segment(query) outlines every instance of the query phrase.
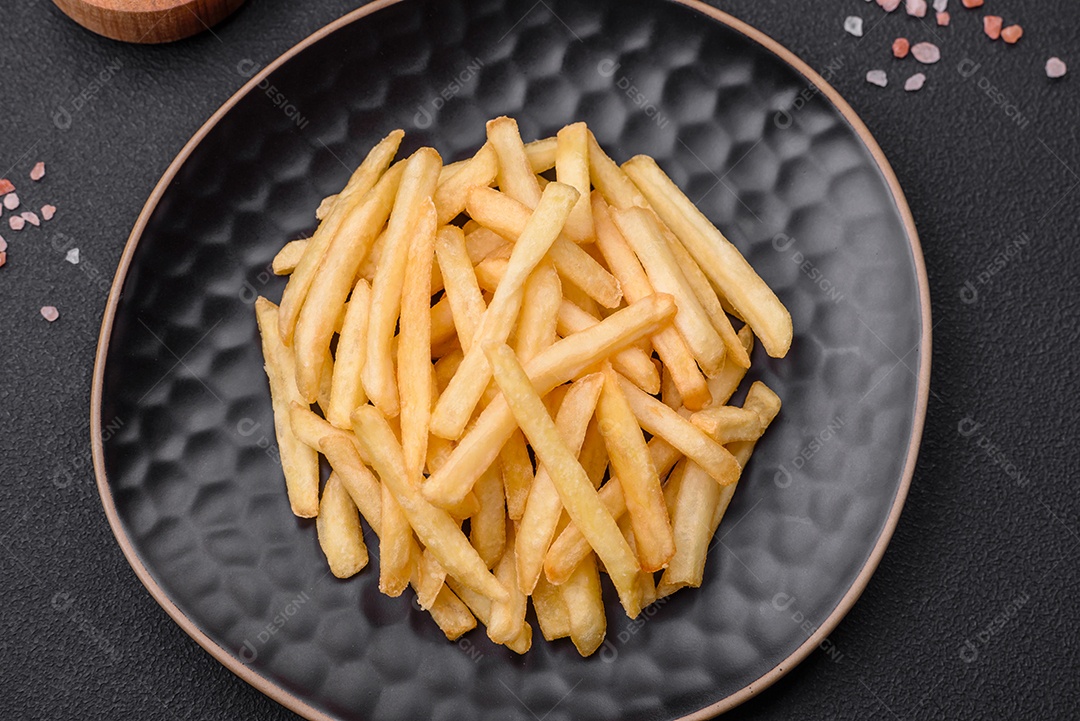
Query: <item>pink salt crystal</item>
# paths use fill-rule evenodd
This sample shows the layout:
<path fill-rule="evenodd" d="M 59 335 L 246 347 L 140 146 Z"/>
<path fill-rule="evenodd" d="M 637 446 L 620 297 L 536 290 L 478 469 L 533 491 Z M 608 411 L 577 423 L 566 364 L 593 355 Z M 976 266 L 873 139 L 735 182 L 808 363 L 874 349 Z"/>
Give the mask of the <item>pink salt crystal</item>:
<path fill-rule="evenodd" d="M 6 252 L 2 251 L 0 251 L 0 267 L 3 267 L 6 263 Z"/>
<path fill-rule="evenodd" d="M 20 202 L 17 193 L 11 192 L 3 197 L 3 206 L 9 210 L 14 210 L 19 206 Z"/>
<path fill-rule="evenodd" d="M 1048 77 L 1054 79 L 1063 77 L 1067 72 L 1067 66 L 1060 58 L 1052 57 L 1046 62 L 1045 70 Z"/>
<path fill-rule="evenodd" d="M 48 221 L 52 219 L 56 211 L 55 205 L 48 204 L 41 207 L 41 216 L 43 220 Z"/>
<path fill-rule="evenodd" d="M 932 64 L 940 61 L 940 51 L 938 47 L 932 43 L 926 42 L 915 44 L 911 49 L 911 53 L 916 60 L 924 64 Z"/>
<path fill-rule="evenodd" d="M 933 7 L 936 12 L 946 12 L 948 5 L 948 0 L 934 0 Z"/>
<path fill-rule="evenodd" d="M 866 75 L 866 81 L 871 84 L 881 87 L 886 87 L 887 83 L 887 75 L 885 71 L 878 69 L 868 71 Z"/>
<path fill-rule="evenodd" d="M 56 307 L 52 306 L 44 306 L 39 310 L 43 318 L 51 323 L 55 321 L 59 318 L 59 313 Z"/>
<path fill-rule="evenodd" d="M 25 211 L 20 215 L 25 221 L 32 225 L 36 227 L 40 227 L 40 220 L 36 213 L 34 213 L 31 211 Z"/>
<path fill-rule="evenodd" d="M 0 238 L 0 252 L 2 252 L 6 251 L 8 246 L 6 240 L 1 237 Z"/>
<path fill-rule="evenodd" d="M 951 20 L 949 12 L 938 12 L 936 15 L 937 24 L 940 26 L 948 26 Z"/>
<path fill-rule="evenodd" d="M 883 8 L 887 12 L 893 12 L 899 7 L 901 0 L 876 0 L 878 5 Z"/>
<path fill-rule="evenodd" d="M 906 0 L 905 5 L 907 14 L 916 17 L 925 17 L 927 10 L 927 5 L 926 0 Z"/>
<path fill-rule="evenodd" d="M 17 231 L 21 231 L 24 227 L 26 222 L 25 219 L 20 216 L 10 216 L 9 219 L 9 225 L 11 229 Z"/>
<path fill-rule="evenodd" d="M 30 178 L 35 181 L 39 181 L 44 177 L 45 173 L 45 167 L 44 163 L 39 161 L 33 167 L 30 173 Z"/>
<path fill-rule="evenodd" d="M 906 82 L 905 81 L 904 89 L 910 92 L 919 90 L 925 85 L 926 76 L 922 73 L 918 73 L 908 78 Z"/>
<path fill-rule="evenodd" d="M 5 178 L 0 178 L 0 196 L 11 192 L 15 190 L 15 188 L 11 181 Z"/>

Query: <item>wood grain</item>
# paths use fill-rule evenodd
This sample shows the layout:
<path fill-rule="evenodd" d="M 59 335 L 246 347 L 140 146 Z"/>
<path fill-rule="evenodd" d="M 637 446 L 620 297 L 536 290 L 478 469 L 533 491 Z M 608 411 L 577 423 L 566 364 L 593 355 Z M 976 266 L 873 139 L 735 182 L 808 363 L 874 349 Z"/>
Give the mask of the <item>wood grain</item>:
<path fill-rule="evenodd" d="M 98 34 L 117 40 L 134 43 L 151 44 L 171 42 L 203 32 L 225 18 L 242 5 L 245 0 L 52 0 L 58 8 L 80 25 Z"/>

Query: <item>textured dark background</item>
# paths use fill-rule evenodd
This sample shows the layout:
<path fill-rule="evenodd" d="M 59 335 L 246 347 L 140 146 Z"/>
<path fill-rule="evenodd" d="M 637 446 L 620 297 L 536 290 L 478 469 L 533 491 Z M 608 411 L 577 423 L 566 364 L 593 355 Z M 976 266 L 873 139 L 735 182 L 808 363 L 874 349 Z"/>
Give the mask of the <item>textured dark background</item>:
<path fill-rule="evenodd" d="M 988 10 L 1023 24 L 1027 35 L 1016 48 L 989 42 L 978 29 L 980 15 L 952 0 L 953 25 L 943 30 L 857 0 L 832 0 L 799 7 L 780 1 L 741 0 L 716 4 L 765 31 L 826 75 L 868 123 L 899 175 L 918 224 L 931 281 L 935 342 L 931 400 L 919 466 L 895 539 L 864 595 L 830 638 L 840 654 L 816 653 L 778 684 L 728 718 L 1070 718 L 1080 702 L 1080 604 L 1076 552 L 1080 546 L 1080 502 L 1070 486 L 1078 463 L 1075 414 L 1065 409 L 1076 390 L 1080 254 L 1074 224 L 1080 189 L 1076 77 L 1051 83 L 1041 71 L 1046 58 L 1057 53 L 1080 72 L 1080 8 L 1073 3 L 989 0 Z M 245 58 L 262 65 L 357 3 L 327 1 L 303 7 L 281 0 L 253 2 L 212 33 L 165 47 L 128 47 L 84 33 L 42 0 L 6 7 L 0 53 L 0 173 L 16 179 L 27 206 L 50 202 L 60 208 L 47 233 L 9 233 L 9 263 L 0 270 L 0 593 L 0 718 L 285 719 L 292 715 L 234 677 L 187 637 L 144 591 L 114 542 L 94 487 L 89 455 L 89 386 L 95 343 L 108 285 L 128 232 L 156 180 L 193 131 L 244 82 L 236 67 Z M 944 55 L 921 92 L 909 95 L 897 87 L 906 75 L 887 49 L 898 34 L 939 42 Z M 871 68 L 890 69 L 892 88 L 867 86 L 862 77 Z M 842 32 L 847 14 L 862 15 L 868 31 L 861 40 Z M 82 250 L 78 267 L 63 262 L 61 233 Z M 37 313 L 45 303 L 58 306 L 62 319 L 50 326 Z M 25 179 L 39 158 L 49 166 L 42 185 Z"/>

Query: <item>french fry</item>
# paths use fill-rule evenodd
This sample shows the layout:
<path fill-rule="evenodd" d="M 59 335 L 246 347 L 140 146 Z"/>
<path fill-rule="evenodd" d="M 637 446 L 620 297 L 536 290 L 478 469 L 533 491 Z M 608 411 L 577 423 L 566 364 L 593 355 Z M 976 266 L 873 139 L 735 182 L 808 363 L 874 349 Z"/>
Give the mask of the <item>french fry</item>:
<path fill-rule="evenodd" d="M 625 376 L 648 393 L 653 394 L 660 391 L 660 376 L 649 354 L 638 347 L 630 347 L 612 356 L 610 362 Z M 581 332 L 601 321 L 568 300 L 564 300 L 559 307 L 557 328 L 560 335 L 566 336 Z"/>
<path fill-rule="evenodd" d="M 333 194 L 323 198 L 316 210 L 315 215 L 317 220 L 324 220 L 329 215 L 337 201 L 339 194 Z"/>
<path fill-rule="evenodd" d="M 508 592 L 491 573 L 456 523 L 446 511 L 432 506 L 421 496 L 419 479 L 411 477 L 407 474 L 401 449 L 387 421 L 374 406 L 361 406 L 353 412 L 354 429 L 360 444 L 365 450 L 381 480 L 389 488 L 419 539 L 433 554 L 446 571 L 471 589 L 493 600 L 507 600 Z"/>
<path fill-rule="evenodd" d="M 336 473 L 331 473 L 325 485 L 320 502 L 318 517 L 316 523 L 319 543 L 334 576 L 338 578 L 348 578 L 357 573 L 367 565 L 369 558 L 367 548 L 364 542 L 357 508 Z"/>
<path fill-rule="evenodd" d="M 525 371 L 517 361 L 511 349 L 505 345 L 488 344 L 485 348 L 495 378 L 514 416 L 537 456 L 547 469 L 568 514 L 585 536 L 602 561 L 619 594 L 622 605 L 632 619 L 641 611 L 641 593 L 637 585 L 638 563 L 614 521 L 603 506 L 585 472 L 575 456 L 567 447 Z"/>
<path fill-rule="evenodd" d="M 453 314 L 448 298 L 445 296 L 431 307 L 431 341 L 433 349 L 433 357 L 436 348 L 450 343 L 456 339 L 456 331 Z"/>
<path fill-rule="evenodd" d="M 549 137 L 524 144 L 525 150 L 532 172 L 538 174 L 554 168 L 556 161 L 557 138 Z"/>
<path fill-rule="evenodd" d="M 643 429 L 664 439 L 668 443 L 703 467 L 716 482 L 723 486 L 736 482 L 741 472 L 741 468 L 732 455 L 723 447 L 711 439 L 689 421 L 656 399 L 642 391 L 627 379 L 620 377 L 619 384 L 635 416 Z"/>
<path fill-rule="evenodd" d="M 507 540 L 506 512 L 504 502 L 504 493 L 501 476 L 497 468 L 493 465 L 484 472 L 473 489 L 479 503 L 479 509 L 471 516 L 469 538 L 472 545 L 483 560 L 488 568 L 494 568 L 503 555 Z"/>
<path fill-rule="evenodd" d="M 502 282 L 488 306 L 476 334 L 472 347 L 466 352 L 464 360 L 434 409 L 431 419 L 431 432 L 447 439 L 459 439 L 491 377 L 491 372 L 481 347 L 486 342 L 502 343 L 508 338 L 521 307 L 524 285 L 529 275 L 544 257 L 562 226 L 578 195 L 577 191 L 563 184 L 553 183 L 543 192 L 543 197 L 515 245 Z"/>
<path fill-rule="evenodd" d="M 609 465 L 609 459 L 606 447 L 595 416 L 590 422 L 578 455 L 579 460 L 594 487 L 599 489 Z"/>
<path fill-rule="evenodd" d="M 692 423 L 717 442 L 725 445 L 732 442 L 739 441 L 755 440 L 762 433 L 762 423 L 761 418 L 758 414 L 744 408 L 729 406 L 716 407 L 693 414 L 690 419 Z"/>
<path fill-rule="evenodd" d="M 557 141 L 555 165 L 557 181 L 574 187 L 580 194 L 579 198 L 568 218 L 564 230 L 565 234 L 572 240 L 581 243 L 593 237 L 593 225 L 589 194 L 591 189 L 588 146 L 589 132 L 584 122 L 579 122 L 563 127 L 557 134 Z"/>
<path fill-rule="evenodd" d="M 596 411 L 600 430 L 609 455 L 612 472 L 619 478 L 637 543 L 637 554 L 642 570 L 651 572 L 662 569 L 675 552 L 675 542 L 670 521 L 664 505 L 660 479 L 639 426 L 627 400 L 619 387 L 619 379 L 609 364 L 605 366 L 603 388 Z"/>
<path fill-rule="evenodd" d="M 465 240 L 466 250 L 473 266 L 490 257 L 501 257 L 508 259 L 513 247 L 512 243 L 488 228 L 481 226 L 475 221 L 470 221 L 478 226 L 472 230 L 465 230 Z"/>
<path fill-rule="evenodd" d="M 563 279 L 580 288 L 602 305 L 609 308 L 617 308 L 623 296 L 617 280 L 598 263 L 583 249 L 564 235 L 560 235 L 551 246 L 549 256 Z M 528 205 L 517 200 L 505 193 L 488 188 L 475 187 L 470 191 L 466 207 L 469 214 L 486 228 L 505 238 L 514 239 L 521 235 L 530 217 Z"/>
<path fill-rule="evenodd" d="M 498 161 L 497 183 L 506 194 L 531 208 L 535 208 L 541 199 L 541 190 L 531 166 L 515 120 L 504 116 L 486 122 L 488 144 L 494 148 Z"/>
<path fill-rule="evenodd" d="M 712 400 L 702 410 L 723 406 L 728 402 L 745 376 L 747 369 L 736 363 L 726 363 L 720 373 L 714 377 L 707 379 Z M 740 329 L 737 335 L 745 351 L 748 355 L 753 347 L 753 333 L 749 325 Z M 686 408 L 680 410 L 681 415 L 689 416 Z"/>
<path fill-rule="evenodd" d="M 487 628 L 489 639 L 496 643 L 508 643 L 520 635 L 523 629 L 527 604 L 527 595 L 517 587 L 513 524 L 506 533 L 506 547 L 495 569 L 495 576 L 510 593 L 507 601 L 493 601 L 491 605 L 491 616 Z"/>
<path fill-rule="evenodd" d="M 590 130 L 589 135 L 589 160 L 590 174 L 593 186 L 600 192 L 608 204 L 616 208 L 649 207 L 645 198 L 626 174 L 603 150 Z"/>
<path fill-rule="evenodd" d="M 275 256 L 272 261 L 272 269 L 275 275 L 288 275 L 292 273 L 298 265 L 310 242 L 310 238 L 305 238 L 287 242 Z"/>
<path fill-rule="evenodd" d="M 420 476 L 425 465 L 433 393 L 431 351 L 430 277 L 433 262 L 436 227 L 436 211 L 433 203 L 429 200 L 424 202 L 419 225 L 413 228 L 401 300 L 397 358 L 397 383 L 400 407 L 401 439 L 407 469 L 411 476 Z"/>
<path fill-rule="evenodd" d="M 648 211 L 640 208 L 614 209 L 611 214 L 616 225 L 641 262 L 654 289 L 671 294 L 679 308 L 674 323 L 707 376 L 715 375 L 721 369 L 726 349 L 724 344 L 675 259 L 656 222 Z"/>
<path fill-rule="evenodd" d="M 353 409 L 367 401 L 360 379 L 366 353 L 366 339 L 371 298 L 371 290 L 367 281 L 362 278 L 357 281 L 347 305 L 344 320 L 338 341 L 332 378 L 329 404 L 324 407 L 327 419 L 336 427 L 351 429 L 350 415 Z"/>
<path fill-rule="evenodd" d="M 471 348 L 474 336 L 486 309 L 486 305 L 481 295 L 474 270 L 468 254 L 464 235 L 461 230 L 453 226 L 446 226 L 439 229 L 435 246 L 435 250 L 444 280 L 445 288 L 445 296 L 450 306 L 456 331 L 463 351 L 467 351 Z"/>
<path fill-rule="evenodd" d="M 379 590 L 386 595 L 393 597 L 400 595 L 409 582 L 412 558 L 412 532 L 407 517 L 386 484 L 381 486 L 382 520 L 382 533 L 380 537 L 380 567 Z"/>
<path fill-rule="evenodd" d="M 318 447 L 326 456 L 329 463 L 341 480 L 342 484 L 358 508 L 361 514 L 378 536 L 382 537 L 382 518 L 383 514 L 381 485 L 363 461 L 355 441 L 343 431 L 331 433 L 321 438 Z"/>
<path fill-rule="evenodd" d="M 487 625 L 491 622 L 492 600 L 474 591 L 452 577 L 448 576 L 446 580 L 447 585 L 461 598 L 481 623 Z M 524 622 L 521 633 L 517 637 L 504 645 L 516 653 L 523 654 L 527 652 L 531 646 L 532 636 L 532 630 L 530 624 Z"/>
<path fill-rule="evenodd" d="M 543 349 L 551 345 L 556 340 L 556 323 L 562 296 L 562 286 L 554 266 L 546 261 L 539 264 L 524 285 L 522 309 L 517 324 L 517 339 L 515 350 L 522 362 L 527 362 Z"/>
<path fill-rule="evenodd" d="M 370 400 L 388 416 L 397 416 L 400 409 L 392 352 L 392 343 L 401 305 L 402 291 L 407 271 L 409 240 L 429 208 L 441 165 L 441 158 L 432 148 L 421 148 L 408 159 L 387 225 L 385 244 L 379 266 L 372 284 L 371 318 L 369 322 L 367 355 L 362 374 L 364 388 Z"/>
<path fill-rule="evenodd" d="M 741 254 L 648 156 L 636 156 L 622 166 L 664 223 L 671 229 L 702 270 L 737 311 L 750 325 L 771 357 L 783 357 L 790 347 L 792 336 L 791 316 L 773 292 L 753 269 Z"/>
<path fill-rule="evenodd" d="M 556 342 L 528 363 L 528 372 L 538 394 L 545 395 L 558 385 L 578 375 L 586 369 L 668 324 L 675 312 L 675 304 L 669 295 L 655 294 L 614 313 L 587 330 Z M 442 507 L 453 506 L 462 502 L 481 472 L 491 464 L 515 429 L 514 418 L 504 399 L 496 398 L 483 411 L 472 430 L 462 439 L 443 467 L 429 477 L 422 490 L 428 500 Z"/>
<path fill-rule="evenodd" d="M 477 185 L 489 186 L 495 179 L 499 167 L 494 149 L 488 144 L 484 144 L 473 157 L 460 163 L 450 177 L 444 179 L 440 176 L 433 200 L 438 213 L 438 224 L 442 226 L 453 220 L 464 210 L 468 190 Z"/>
<path fill-rule="evenodd" d="M 545 578 L 541 576 L 531 596 L 539 625 L 544 638 L 549 641 L 570 636 L 570 630 L 569 613 L 561 591 L 558 587 L 551 584 Z"/>
<path fill-rule="evenodd" d="M 402 170 L 393 171 L 388 179 L 384 177 L 404 135 L 403 130 L 395 130 L 390 133 L 371 150 L 347 183 L 348 195 L 343 192 L 334 202 L 333 208 L 317 228 L 306 248 L 303 256 L 296 266 L 283 293 L 281 304 L 282 309 L 279 321 L 279 333 L 286 344 L 291 345 L 296 324 L 314 278 L 333 239 L 338 236 L 347 217 L 353 213 L 369 191 L 374 189 L 380 181 L 385 180 L 385 185 L 395 189 Z"/>
<path fill-rule="evenodd" d="M 300 517 L 314 517 L 318 515 L 319 470 L 317 452 L 297 438 L 293 430 L 289 410 L 289 403 L 303 401 L 296 385 L 295 363 L 291 350 L 283 344 L 279 332 L 279 308 L 264 297 L 259 297 L 256 302 L 256 316 L 261 335 L 265 369 L 269 380 L 275 427 L 275 433 L 291 508 L 294 514 Z"/>
<path fill-rule="evenodd" d="M 516 582 L 523 593 L 532 594 L 541 573 L 548 548 L 554 538 L 563 507 L 559 493 L 548 469 L 541 463 L 533 481 L 518 531 L 516 544 L 517 570 Z M 603 377 L 599 374 L 592 374 L 577 381 L 571 386 L 556 416 L 555 424 L 563 442 L 575 458 L 580 451 L 603 385 Z"/>
<path fill-rule="evenodd" d="M 612 272 L 619 281 L 628 302 L 634 302 L 653 293 L 653 288 L 633 251 L 611 219 L 606 203 L 597 191 L 592 197 L 596 244 Z M 687 406 L 694 409 L 701 409 L 711 400 L 707 384 L 682 336 L 673 327 L 663 329 L 651 337 L 651 342 Z"/>
<path fill-rule="evenodd" d="M 601 593 L 600 579 L 595 555 L 590 554 L 583 562 L 579 563 L 571 577 L 560 589 L 567 609 L 571 638 L 580 655 L 588 656 L 595 652 L 603 642 L 606 632 L 606 618 Z"/>
<path fill-rule="evenodd" d="M 515 430 L 503 447 L 499 455 L 499 462 L 506 499 L 507 514 L 512 521 L 521 521 L 535 473 L 531 461 L 523 434 L 519 430 Z"/>
<path fill-rule="evenodd" d="M 418 605 L 425 610 L 431 609 L 444 585 L 446 574 L 445 570 L 430 551 L 424 549 L 419 558 L 416 571 L 418 580 L 415 586 Z"/>

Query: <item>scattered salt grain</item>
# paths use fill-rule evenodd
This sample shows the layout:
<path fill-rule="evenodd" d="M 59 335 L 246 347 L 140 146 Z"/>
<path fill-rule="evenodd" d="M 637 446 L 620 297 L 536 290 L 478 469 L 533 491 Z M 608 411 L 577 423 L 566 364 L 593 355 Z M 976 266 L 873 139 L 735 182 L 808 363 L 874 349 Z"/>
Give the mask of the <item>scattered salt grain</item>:
<path fill-rule="evenodd" d="M 853 36 L 860 37 L 863 35 L 863 22 L 861 18 L 856 16 L 847 16 L 844 21 L 844 30 Z"/>
<path fill-rule="evenodd" d="M 933 7 L 936 12 L 946 12 L 948 5 L 948 0 L 934 0 Z"/>
<path fill-rule="evenodd" d="M 980 7 L 984 4 L 984 0 L 962 0 L 962 4 L 963 4 L 965 8 L 972 9 Z"/>
<path fill-rule="evenodd" d="M 936 15 L 937 24 L 940 26 L 947 26 L 950 24 L 951 18 L 950 14 L 947 12 L 938 12 Z"/>
<path fill-rule="evenodd" d="M 893 12 L 899 7 L 901 0 L 876 0 L 878 5 L 883 8 L 887 12 Z"/>
<path fill-rule="evenodd" d="M 866 77 L 866 81 L 871 84 L 881 87 L 886 87 L 887 83 L 887 75 L 885 71 L 878 69 L 867 71 Z"/>
<path fill-rule="evenodd" d="M 907 14 L 916 17 L 925 17 L 927 10 L 927 5 L 926 0 L 906 0 L 905 5 Z"/>
<path fill-rule="evenodd" d="M 40 220 L 37 214 L 31 211 L 25 211 L 20 215 L 26 222 L 36 227 L 40 227 Z"/>
<path fill-rule="evenodd" d="M 1015 44 L 1023 35 L 1023 30 L 1021 26 L 1013 24 L 1001 30 L 1001 37 L 1007 44 Z"/>
<path fill-rule="evenodd" d="M 983 18 L 984 33 L 992 40 L 996 40 L 1000 37 L 1002 28 L 1003 21 L 1001 17 L 990 15 Z"/>
<path fill-rule="evenodd" d="M 24 227 L 26 222 L 25 219 L 20 216 L 10 216 L 9 219 L 9 226 L 12 230 L 17 231 L 21 231 Z"/>
<path fill-rule="evenodd" d="M 79 249 L 76 247 L 68 250 L 65 256 L 66 261 L 72 264 L 78 264 L 80 257 Z"/>
<path fill-rule="evenodd" d="M 15 190 L 15 186 L 11 182 L 11 181 L 5 178 L 0 178 L 0 195 L 4 195 L 11 192 Z"/>
<path fill-rule="evenodd" d="M 51 323 L 55 321 L 59 318 L 59 313 L 56 307 L 52 306 L 44 306 L 39 310 L 43 318 Z"/>
<path fill-rule="evenodd" d="M 916 91 L 922 88 L 925 84 L 926 76 L 922 73 L 918 73 L 908 78 L 906 82 L 905 81 L 904 89 L 909 92 Z"/>
<path fill-rule="evenodd" d="M 892 45 L 892 50 L 894 57 L 902 59 L 909 54 L 910 44 L 906 38 L 900 37 L 895 39 Z"/>
<path fill-rule="evenodd" d="M 1063 77 L 1067 72 L 1067 66 L 1062 60 L 1056 57 L 1051 57 L 1046 63 L 1045 69 L 1048 77 L 1054 79 Z"/>
<path fill-rule="evenodd" d="M 3 197 L 3 206 L 9 210 L 14 210 L 19 206 L 20 202 L 18 195 L 14 192 L 10 192 Z"/>
<path fill-rule="evenodd" d="M 932 64 L 940 61 L 940 51 L 938 47 L 932 43 L 926 42 L 915 44 L 911 49 L 911 53 L 916 60 L 924 64 Z"/>
<path fill-rule="evenodd" d="M 45 173 L 45 167 L 44 163 L 39 161 L 33 167 L 30 173 L 30 178 L 35 181 L 39 181 L 44 177 Z"/>
<path fill-rule="evenodd" d="M 56 211 L 55 205 L 48 204 L 41 207 L 41 216 L 43 220 L 48 221 L 52 219 Z"/>

